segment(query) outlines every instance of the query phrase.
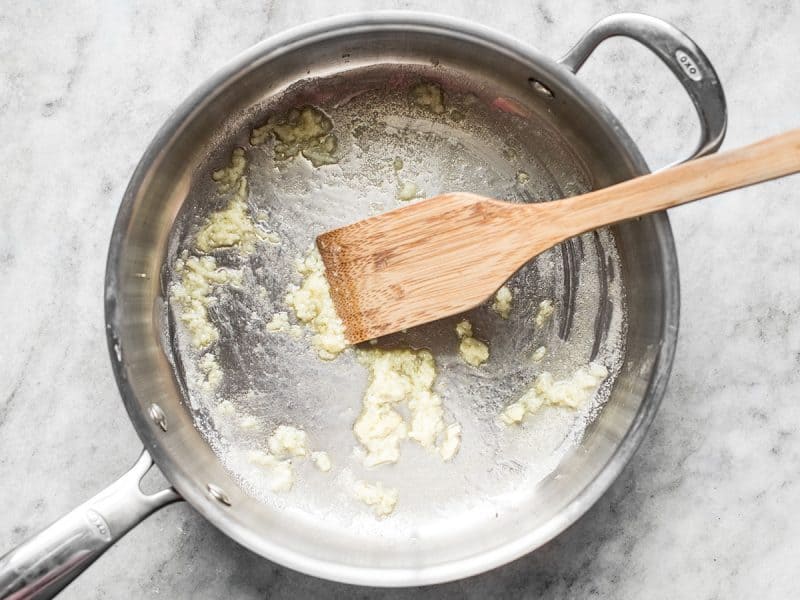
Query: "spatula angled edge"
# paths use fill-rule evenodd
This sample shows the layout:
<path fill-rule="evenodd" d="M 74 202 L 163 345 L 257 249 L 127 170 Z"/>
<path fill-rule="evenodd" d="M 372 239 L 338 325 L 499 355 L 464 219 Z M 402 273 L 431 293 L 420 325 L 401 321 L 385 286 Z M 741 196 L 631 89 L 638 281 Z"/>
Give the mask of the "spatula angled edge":
<path fill-rule="evenodd" d="M 432 237 L 427 233 L 432 228 L 455 244 L 476 243 L 465 239 L 462 233 L 464 225 L 473 225 L 477 219 L 482 225 L 502 234 L 508 234 L 509 218 L 519 218 L 519 205 L 468 193 L 454 193 L 441 195 L 362 220 L 324 233 L 317 237 L 316 242 L 324 264 L 334 306 L 345 327 L 345 336 L 350 343 L 356 343 L 468 310 L 489 298 L 517 268 L 528 259 L 529 250 L 522 250 L 519 239 L 509 239 L 513 257 L 501 254 L 488 258 L 476 274 L 471 267 L 469 272 L 443 269 L 445 276 L 461 278 L 468 275 L 474 279 L 478 274 L 479 284 L 465 285 L 459 297 L 452 297 L 445 306 L 440 302 L 432 319 L 427 310 L 420 310 L 418 316 L 409 318 L 409 312 L 405 312 L 402 319 L 391 324 L 385 319 L 374 318 L 369 308 L 359 302 L 365 278 L 378 275 L 382 270 L 381 259 L 391 264 L 402 252 L 383 258 L 368 250 L 376 230 L 382 231 L 389 236 L 398 231 L 411 232 L 411 242 L 425 247 Z M 408 214 L 415 225 L 430 216 L 431 224 L 429 228 L 402 228 L 403 215 Z M 408 300 L 414 304 L 425 304 L 418 301 L 420 294 L 416 294 Z M 354 269 L 365 255 L 369 257 L 368 261 L 360 263 L 363 269 Z M 396 293 L 402 296 L 405 290 L 399 288 Z M 391 288 L 390 284 L 378 287 Z"/>

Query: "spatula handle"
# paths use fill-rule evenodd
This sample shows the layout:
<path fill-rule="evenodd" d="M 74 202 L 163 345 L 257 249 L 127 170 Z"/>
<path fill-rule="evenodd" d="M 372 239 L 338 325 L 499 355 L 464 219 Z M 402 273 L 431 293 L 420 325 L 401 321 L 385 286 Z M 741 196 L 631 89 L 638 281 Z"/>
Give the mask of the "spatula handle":
<path fill-rule="evenodd" d="M 565 238 L 602 226 L 662 210 L 730 190 L 744 187 L 800 171 L 800 129 L 796 129 L 750 145 L 698 159 L 652 174 L 647 175 L 589 193 L 553 203 L 553 213 L 549 217 L 564 228 Z"/>

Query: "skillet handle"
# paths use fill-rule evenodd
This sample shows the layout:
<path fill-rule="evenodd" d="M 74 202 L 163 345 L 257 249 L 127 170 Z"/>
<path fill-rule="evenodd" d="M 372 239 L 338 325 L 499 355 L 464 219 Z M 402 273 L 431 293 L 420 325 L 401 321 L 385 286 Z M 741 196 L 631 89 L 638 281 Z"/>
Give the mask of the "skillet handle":
<path fill-rule="evenodd" d="M 690 157 L 675 164 L 712 153 L 720 147 L 725 135 L 727 124 L 727 113 L 725 97 L 716 72 L 702 50 L 685 34 L 673 26 L 659 19 L 647 15 L 635 13 L 620 13 L 601 19 L 558 61 L 575 74 L 600 43 L 611 37 L 622 36 L 635 40 L 651 50 L 676 76 L 692 100 L 699 118 L 701 130 L 700 140 Z"/>
<path fill-rule="evenodd" d="M 0 558 L 0 600 L 51 599 L 129 530 L 161 507 L 181 499 L 177 492 L 169 488 L 148 496 L 141 491 L 139 483 L 154 462 L 147 451 L 143 450 L 138 460 L 130 470 L 98 494 Z"/>

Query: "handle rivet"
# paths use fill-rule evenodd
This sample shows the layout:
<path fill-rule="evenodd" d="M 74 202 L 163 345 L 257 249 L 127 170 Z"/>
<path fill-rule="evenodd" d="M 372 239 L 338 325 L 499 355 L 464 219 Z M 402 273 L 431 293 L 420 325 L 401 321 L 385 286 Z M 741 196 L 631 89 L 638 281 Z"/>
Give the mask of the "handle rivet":
<path fill-rule="evenodd" d="M 222 504 L 226 506 L 231 506 L 231 502 L 227 494 L 219 487 L 214 484 L 210 483 L 207 485 L 207 489 L 211 497 Z"/>
<path fill-rule="evenodd" d="M 553 98 L 554 94 L 550 88 L 545 85 L 540 81 L 532 77 L 531 76 L 528 80 L 529 85 L 533 90 L 539 94 L 548 98 Z"/>
<path fill-rule="evenodd" d="M 148 413 L 151 419 L 165 432 L 167 431 L 167 423 L 165 414 L 161 408 L 158 404 L 152 403 L 148 409 Z"/>

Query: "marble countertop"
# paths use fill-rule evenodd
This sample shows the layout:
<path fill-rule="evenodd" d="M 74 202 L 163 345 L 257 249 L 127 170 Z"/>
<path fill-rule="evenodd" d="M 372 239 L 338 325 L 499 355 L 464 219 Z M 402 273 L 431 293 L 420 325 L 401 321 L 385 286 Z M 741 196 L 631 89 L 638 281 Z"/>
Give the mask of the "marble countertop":
<path fill-rule="evenodd" d="M 718 70 L 729 102 L 729 131 L 724 147 L 734 147 L 800 124 L 797 115 L 800 80 L 797 52 L 800 6 L 792 2 L 599 1 L 576 4 L 545 0 L 504 6 L 479 1 L 359 0 L 289 2 L 282 0 L 244 3 L 11 3 L 0 13 L 0 115 L 2 179 L 0 236 L 0 314 L 4 315 L 0 365 L 0 550 L 6 550 L 105 486 L 131 464 L 141 447 L 117 394 L 105 347 L 102 300 L 106 248 L 119 201 L 136 162 L 161 123 L 188 93 L 236 53 L 284 28 L 331 14 L 381 8 L 433 10 L 469 18 L 513 35 L 557 58 L 598 18 L 622 10 L 648 12 L 678 25 L 699 43 Z M 527 597 L 673 598 L 792 597 L 798 593 L 800 466 L 800 178 L 793 177 L 670 211 L 681 265 L 682 315 L 678 353 L 665 401 L 642 447 L 610 491 L 575 525 L 541 550 L 497 570 L 463 581 L 423 589 L 381 591 L 324 582 L 269 563 L 232 542 L 182 502 L 157 513 L 118 543 L 64 593 L 63 598 L 178 598 Z M 618 114 L 655 168 L 690 152 L 698 130 L 690 103 L 665 67 L 632 41 L 610 40 L 590 60 L 581 75 Z"/>

